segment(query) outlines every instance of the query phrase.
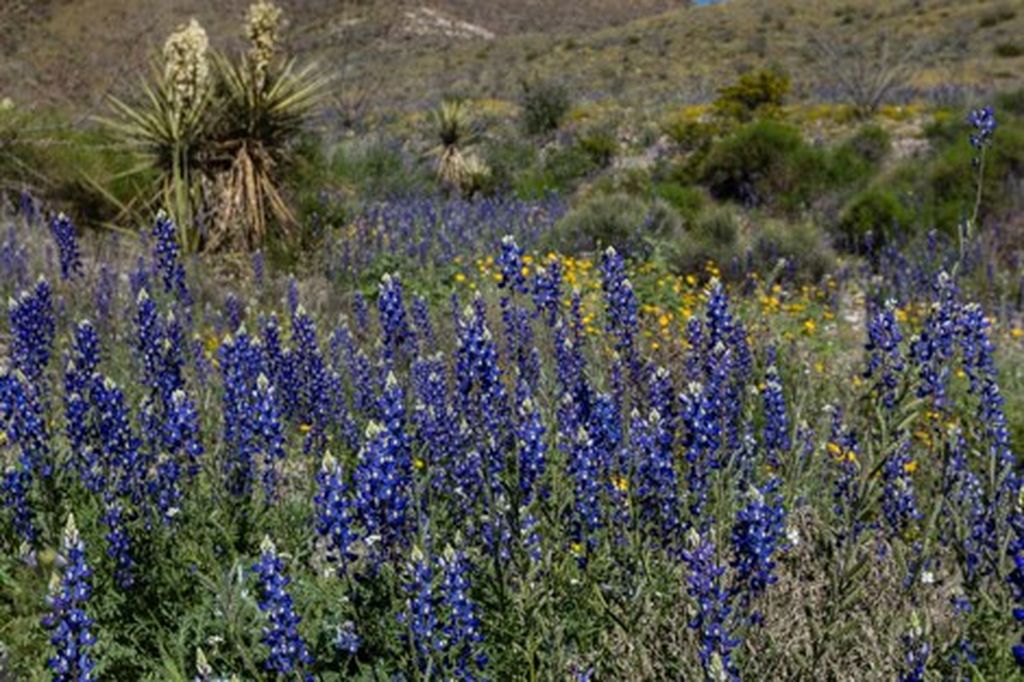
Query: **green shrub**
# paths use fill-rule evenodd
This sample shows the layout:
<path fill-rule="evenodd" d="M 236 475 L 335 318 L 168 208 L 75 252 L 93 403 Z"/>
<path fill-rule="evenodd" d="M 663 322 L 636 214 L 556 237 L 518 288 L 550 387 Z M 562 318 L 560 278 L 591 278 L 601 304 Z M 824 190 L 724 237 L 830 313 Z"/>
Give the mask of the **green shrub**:
<path fill-rule="evenodd" d="M 558 129 L 569 110 L 571 106 L 571 97 L 568 89 L 563 85 L 554 81 L 523 81 L 521 103 L 523 115 L 523 124 L 527 133 L 531 135 L 538 135 L 548 133 Z"/>
<path fill-rule="evenodd" d="M 1024 116 L 1024 88 L 1019 88 L 1015 90 L 999 93 L 996 98 L 995 109 L 1000 112 L 1004 112 L 1018 116 Z"/>
<path fill-rule="evenodd" d="M 1011 20 L 1016 17 L 1016 11 L 1006 4 L 1003 4 L 988 10 L 980 17 L 978 22 L 979 28 L 990 28 Z"/>
<path fill-rule="evenodd" d="M 716 198 L 737 201 L 746 205 L 776 208 L 789 212 L 798 210 L 811 201 L 826 179 L 828 160 L 823 152 L 807 145 L 796 128 L 774 121 L 759 121 L 742 128 L 734 134 L 720 141 L 713 147 L 702 165 L 699 176 Z"/>
<path fill-rule="evenodd" d="M 492 169 L 491 177 L 493 191 L 503 190 L 513 187 L 519 177 L 535 164 L 537 160 L 537 154 L 535 145 L 514 139 L 502 139 L 500 140 L 490 140 L 481 146 L 481 153 L 485 163 Z"/>
<path fill-rule="evenodd" d="M 899 231 L 909 230 L 913 221 L 913 213 L 900 199 L 892 189 L 872 186 L 860 192 L 851 199 L 843 209 L 838 224 L 840 242 L 846 249 L 859 250 L 864 246 L 867 235 L 871 233 L 873 243 L 877 245 L 886 242 Z"/>
<path fill-rule="evenodd" d="M 719 116 L 744 122 L 749 121 L 756 117 L 772 116 L 777 113 L 789 93 L 791 85 L 788 75 L 771 69 L 764 69 L 744 74 L 733 84 L 720 89 L 718 98 L 714 101 L 714 109 Z"/>
<path fill-rule="evenodd" d="M 791 223 L 775 220 L 768 220 L 752 235 L 748 251 L 751 257 L 751 264 L 758 272 L 765 273 L 771 272 L 779 267 L 779 260 L 784 261 L 784 270 L 781 274 L 787 277 L 817 281 L 833 269 L 835 257 L 824 232 L 819 226 L 810 221 L 800 221 Z"/>
<path fill-rule="evenodd" d="M 595 196 L 571 211 L 549 235 L 547 247 L 569 253 L 595 251 L 611 245 L 625 254 L 646 253 L 654 242 L 670 242 L 681 233 L 679 216 L 664 202 L 649 202 L 640 198 L 621 193 Z"/>
<path fill-rule="evenodd" d="M 889 154 L 892 146 L 890 134 L 883 127 L 873 124 L 869 124 L 862 127 L 848 140 L 841 146 L 851 150 L 866 162 L 872 165 L 876 165 L 882 162 Z"/>
<path fill-rule="evenodd" d="M 699 187 L 686 186 L 670 182 L 661 182 L 655 186 L 655 194 L 673 208 L 687 226 L 692 225 L 704 207 L 706 200 L 703 192 Z"/>
<path fill-rule="evenodd" d="M 719 264 L 724 264 L 731 260 L 737 253 L 736 245 L 739 226 L 735 212 L 727 206 L 719 206 L 708 209 L 699 216 L 691 228 L 686 230 L 665 248 L 666 258 L 671 269 L 678 274 L 687 274 L 701 271 L 709 261 Z"/>
<path fill-rule="evenodd" d="M 650 171 L 644 168 L 625 168 L 603 173 L 581 191 L 587 197 L 591 197 L 601 194 L 624 194 L 646 200 L 650 199 L 654 194 Z"/>
<path fill-rule="evenodd" d="M 609 166 L 619 150 L 619 144 L 613 128 L 602 127 L 587 131 L 578 138 L 577 144 L 591 159 L 597 167 L 604 168 Z"/>
<path fill-rule="evenodd" d="M 332 154 L 330 164 L 331 180 L 329 184 L 364 198 L 379 199 L 394 196 L 402 196 L 424 191 L 431 185 L 432 179 L 426 169 L 419 167 L 402 150 L 399 143 L 378 138 L 371 137 L 343 142 L 336 147 Z"/>
<path fill-rule="evenodd" d="M 829 161 L 829 183 L 835 187 L 844 187 L 860 183 L 868 179 L 877 171 L 880 164 L 888 155 L 891 150 L 891 138 L 886 130 L 876 125 L 870 124 L 861 128 L 851 137 L 839 145 L 832 151 Z"/>
<path fill-rule="evenodd" d="M 972 212 L 976 197 L 976 179 L 972 164 L 977 152 L 968 144 L 965 126 L 963 138 L 939 153 L 931 162 L 922 180 L 925 184 L 920 191 L 926 198 L 925 210 L 929 224 L 952 235 L 958 224 Z M 1024 123 L 1005 117 L 996 133 L 985 163 L 982 198 L 978 218 L 983 221 L 1004 216 L 1019 206 L 1018 186 L 1024 175 Z"/>
<path fill-rule="evenodd" d="M 709 148 L 719 132 L 719 126 L 713 123 L 693 120 L 682 117 L 674 117 L 663 124 L 662 130 L 683 152 L 692 153 Z"/>
<path fill-rule="evenodd" d="M 993 52 L 995 56 L 1003 58 L 1015 58 L 1024 55 L 1024 45 L 1017 43 L 1007 42 L 996 44 L 993 49 Z"/>

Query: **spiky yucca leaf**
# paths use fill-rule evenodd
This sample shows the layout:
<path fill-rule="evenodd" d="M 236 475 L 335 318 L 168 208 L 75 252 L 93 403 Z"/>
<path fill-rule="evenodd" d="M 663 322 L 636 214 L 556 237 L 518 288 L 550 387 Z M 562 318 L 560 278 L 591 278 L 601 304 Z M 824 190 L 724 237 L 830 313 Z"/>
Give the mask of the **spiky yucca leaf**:
<path fill-rule="evenodd" d="M 211 103 L 211 93 L 205 89 L 189 107 L 182 107 L 176 102 L 169 84 L 157 73 L 151 83 L 144 82 L 141 87 L 142 99 L 136 105 L 115 97 L 110 97 L 110 103 L 118 118 L 99 119 L 143 157 L 137 171 L 156 169 L 159 173 L 153 193 L 146 203 L 167 209 L 178 228 L 180 242 L 187 251 L 196 251 L 200 245 L 201 235 L 194 228 L 195 209 L 202 201 L 200 181 L 203 170 L 202 154 L 208 141 L 209 128 L 208 115 Z M 127 206 L 122 210 L 132 210 Z"/>
<path fill-rule="evenodd" d="M 267 235 L 268 219 L 272 218 L 287 236 L 296 222 L 281 194 L 278 168 L 286 161 L 290 144 L 301 131 L 311 112 L 321 101 L 328 81 L 312 64 L 298 69 L 292 60 L 279 67 L 258 71 L 246 56 L 236 63 L 218 55 L 214 61 L 218 75 L 221 104 L 214 139 L 217 192 L 216 218 L 210 236 L 209 246 L 214 249 L 253 248 Z"/>
<path fill-rule="evenodd" d="M 489 171 L 486 166 L 471 150 L 478 140 L 479 136 L 468 110 L 461 100 L 444 100 L 439 107 L 431 112 L 431 119 L 438 144 L 429 152 L 436 157 L 436 172 L 439 180 L 443 185 L 456 189 L 463 194 L 472 193 Z"/>

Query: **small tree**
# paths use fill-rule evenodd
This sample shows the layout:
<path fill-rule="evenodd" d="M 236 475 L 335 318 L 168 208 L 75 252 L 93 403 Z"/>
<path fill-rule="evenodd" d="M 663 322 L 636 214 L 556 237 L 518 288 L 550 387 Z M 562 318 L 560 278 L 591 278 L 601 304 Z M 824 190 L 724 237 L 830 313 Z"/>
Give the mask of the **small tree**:
<path fill-rule="evenodd" d="M 807 41 L 823 81 L 837 89 L 839 95 L 854 107 L 856 114 L 863 119 L 872 116 L 893 92 L 908 83 L 918 68 L 917 64 L 922 51 L 920 45 L 906 38 L 887 31 L 872 35 L 861 26 L 849 23 L 841 31 L 819 31 L 809 35 Z"/>
<path fill-rule="evenodd" d="M 523 123 L 527 133 L 533 135 L 545 134 L 557 130 L 571 107 L 571 98 L 568 89 L 562 84 L 552 81 L 535 80 L 531 81 L 523 80 L 522 85 L 522 97 Z"/>
<path fill-rule="evenodd" d="M 714 101 L 714 110 L 719 115 L 746 123 L 756 117 L 766 117 L 774 115 L 783 104 L 790 90 L 790 78 L 784 73 L 771 69 L 763 69 L 744 74 L 733 84 L 720 89 L 718 98 Z"/>

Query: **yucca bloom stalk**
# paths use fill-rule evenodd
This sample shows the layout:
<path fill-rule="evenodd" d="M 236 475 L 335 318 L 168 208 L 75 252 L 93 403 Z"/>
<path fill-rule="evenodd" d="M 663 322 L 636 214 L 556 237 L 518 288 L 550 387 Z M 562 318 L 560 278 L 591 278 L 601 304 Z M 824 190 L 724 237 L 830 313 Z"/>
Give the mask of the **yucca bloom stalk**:
<path fill-rule="evenodd" d="M 151 168 L 158 172 L 157 188 L 147 202 L 167 208 L 178 230 L 178 241 L 187 252 L 197 251 L 204 237 L 195 227 L 194 219 L 202 199 L 200 181 L 205 173 L 202 157 L 208 143 L 213 84 L 209 64 L 209 44 L 205 29 L 194 19 L 170 35 L 164 45 L 162 67 L 158 67 L 151 81 L 142 85 L 142 102 L 133 104 L 112 96 L 111 105 L 118 118 L 103 121 L 141 155 L 143 162 L 138 171 Z M 134 206 L 122 206 L 123 213 L 136 214 Z"/>

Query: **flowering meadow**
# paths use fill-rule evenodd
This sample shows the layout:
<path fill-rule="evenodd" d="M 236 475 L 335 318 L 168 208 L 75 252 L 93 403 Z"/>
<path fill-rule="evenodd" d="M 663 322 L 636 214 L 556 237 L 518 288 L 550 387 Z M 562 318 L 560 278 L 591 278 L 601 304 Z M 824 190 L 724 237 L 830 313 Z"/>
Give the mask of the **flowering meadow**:
<path fill-rule="evenodd" d="M 46 215 L 28 198 L 2 215 L 0 286 L 9 296 L 0 385 L 2 452 L 0 551 L 0 680 L 464 680 L 1015 679 L 1024 665 L 1024 502 L 1016 450 L 1024 433 L 1021 311 L 976 285 L 985 273 L 970 249 L 933 240 L 913 256 L 892 248 L 870 264 L 850 263 L 816 284 L 756 273 L 726 279 L 714 263 L 688 275 L 671 274 L 654 260 L 626 259 L 614 249 L 572 256 L 535 250 L 547 222 L 523 204 L 457 206 L 438 232 L 388 231 L 416 260 L 446 260 L 456 271 L 420 292 L 397 272 L 383 275 L 372 291 L 277 272 L 259 255 L 231 277 L 181 253 L 176 226 L 162 213 L 140 239 L 82 234 L 64 214 Z M 436 223 L 425 204 L 382 208 L 371 225 Z M 492 225 L 519 228 L 501 238 Z"/>

